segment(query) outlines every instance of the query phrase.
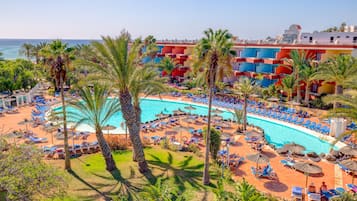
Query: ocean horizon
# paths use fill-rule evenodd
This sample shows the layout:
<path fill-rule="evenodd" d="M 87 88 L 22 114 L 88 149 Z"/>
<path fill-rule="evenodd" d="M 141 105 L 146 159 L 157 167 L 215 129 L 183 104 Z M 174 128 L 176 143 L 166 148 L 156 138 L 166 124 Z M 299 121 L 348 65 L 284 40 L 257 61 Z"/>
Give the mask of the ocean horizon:
<path fill-rule="evenodd" d="M 10 59 L 25 58 L 25 56 L 20 54 L 19 52 L 21 48 L 21 46 L 25 43 L 29 43 L 34 45 L 38 44 L 42 42 L 49 42 L 57 39 L 0 39 L 0 52 L 2 52 L 3 53 L 2 58 L 12 60 Z M 66 43 L 70 46 L 75 46 L 81 44 L 88 44 L 92 42 L 93 41 L 99 41 L 95 39 L 92 40 L 88 39 L 61 39 L 62 41 Z"/>

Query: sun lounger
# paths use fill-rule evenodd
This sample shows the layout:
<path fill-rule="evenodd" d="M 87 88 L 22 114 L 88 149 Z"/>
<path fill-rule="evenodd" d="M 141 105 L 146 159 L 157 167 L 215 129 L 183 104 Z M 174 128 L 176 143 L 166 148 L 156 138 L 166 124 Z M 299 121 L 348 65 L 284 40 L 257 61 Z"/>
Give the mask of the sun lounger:
<path fill-rule="evenodd" d="M 278 178 L 276 174 L 273 170 L 270 165 L 268 165 L 262 170 L 258 170 L 254 167 L 251 167 L 252 174 L 256 176 L 256 177 L 260 177 L 267 178 L 273 180 L 277 180 Z"/>
<path fill-rule="evenodd" d="M 297 200 L 295 199 L 302 200 L 303 198 L 303 188 L 301 187 L 294 186 L 292 189 L 292 191 L 291 196 L 293 200 Z"/>
<path fill-rule="evenodd" d="M 336 198 L 340 196 L 341 194 L 337 191 L 335 189 L 331 189 L 327 191 L 322 191 L 321 193 L 323 197 L 325 197 L 329 200 L 333 200 L 331 199 Z"/>
<path fill-rule="evenodd" d="M 48 138 L 40 138 L 31 136 L 29 136 L 28 140 L 29 138 L 30 142 L 37 143 L 41 143 L 49 141 L 46 139 Z"/>
<path fill-rule="evenodd" d="M 320 201 L 321 199 L 321 194 L 317 193 L 308 193 L 308 201 Z"/>
<path fill-rule="evenodd" d="M 287 167 L 293 168 L 293 167 L 295 163 L 295 162 L 291 160 L 284 159 L 280 161 L 281 163 L 282 164 Z"/>
<path fill-rule="evenodd" d="M 338 164 L 338 165 L 342 170 L 348 174 L 352 172 L 352 171 L 343 165 L 339 163 Z"/>
<path fill-rule="evenodd" d="M 348 189 L 353 192 L 356 193 L 357 193 L 357 185 L 351 184 L 346 184 L 347 189 Z"/>

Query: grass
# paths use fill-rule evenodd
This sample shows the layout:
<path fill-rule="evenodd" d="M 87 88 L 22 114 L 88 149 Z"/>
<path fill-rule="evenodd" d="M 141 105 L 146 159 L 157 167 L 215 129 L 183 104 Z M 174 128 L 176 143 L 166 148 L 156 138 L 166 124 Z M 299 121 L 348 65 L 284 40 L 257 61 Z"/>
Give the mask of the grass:
<path fill-rule="evenodd" d="M 175 186 L 184 194 L 190 194 L 193 200 L 212 200 L 213 196 L 210 190 L 211 187 L 201 185 L 203 165 L 203 160 L 191 153 L 183 152 L 174 152 L 156 147 L 145 149 L 146 158 L 149 164 L 151 172 L 144 175 L 138 172 L 137 164 L 132 161 L 132 151 L 119 151 L 112 153 L 119 171 L 112 174 L 105 170 L 105 165 L 103 157 L 100 153 L 82 156 L 71 160 L 72 164 L 72 171 L 67 173 L 68 179 L 68 201 L 73 200 L 72 197 L 81 200 L 99 200 L 108 199 L 123 194 L 129 194 L 133 196 L 137 195 L 145 185 L 153 185 L 158 177 L 169 178 L 173 180 Z M 63 168 L 64 161 L 59 160 L 48 162 L 54 165 Z M 216 183 L 216 178 L 213 174 L 212 179 L 212 183 Z"/>

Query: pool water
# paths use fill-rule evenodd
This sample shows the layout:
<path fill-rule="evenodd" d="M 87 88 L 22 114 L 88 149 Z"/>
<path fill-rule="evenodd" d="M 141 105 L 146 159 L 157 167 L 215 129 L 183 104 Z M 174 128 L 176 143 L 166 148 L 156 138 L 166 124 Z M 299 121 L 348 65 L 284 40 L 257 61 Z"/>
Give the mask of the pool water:
<path fill-rule="evenodd" d="M 294 142 L 303 146 L 306 147 L 306 152 L 310 152 L 313 151 L 317 153 L 328 153 L 331 147 L 329 143 L 318 138 L 293 128 L 263 119 L 248 116 L 248 123 L 258 126 L 264 129 L 266 139 L 269 143 L 274 145 L 279 148 L 288 143 Z M 150 121 L 156 119 L 155 115 L 161 112 L 168 114 L 172 114 L 172 111 L 179 109 L 196 114 L 203 115 L 207 115 L 207 107 L 189 103 L 169 101 L 167 100 L 141 99 L 141 104 L 142 112 L 141 121 L 144 122 Z M 118 128 L 109 132 L 113 133 L 125 133 L 124 129 L 120 126 L 123 122 L 122 113 L 118 112 L 109 120 L 108 124 Z M 227 111 L 219 115 L 227 119 L 233 119 L 233 113 Z M 82 130 L 93 131 L 88 125 L 83 125 L 78 127 L 78 130 Z M 189 111 L 183 108 L 190 105 L 192 105 L 197 109 Z M 74 111 L 74 108 L 68 107 L 68 110 Z M 59 107 L 54 110 L 58 110 L 61 108 Z"/>

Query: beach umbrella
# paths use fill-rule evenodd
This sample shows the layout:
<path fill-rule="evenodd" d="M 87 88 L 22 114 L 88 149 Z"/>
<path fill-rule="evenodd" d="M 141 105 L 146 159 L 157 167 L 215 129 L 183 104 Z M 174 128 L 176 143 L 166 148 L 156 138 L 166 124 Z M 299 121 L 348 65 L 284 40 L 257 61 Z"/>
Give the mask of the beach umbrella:
<path fill-rule="evenodd" d="M 345 146 L 343 147 L 338 151 L 346 155 L 355 156 L 357 156 L 357 148 L 354 148 L 350 146 Z"/>
<path fill-rule="evenodd" d="M 357 161 L 351 160 L 346 160 L 339 163 L 349 169 L 352 173 L 352 184 L 354 184 L 354 174 L 355 176 L 354 172 L 357 171 Z"/>
<path fill-rule="evenodd" d="M 179 115 L 185 114 L 184 110 L 183 112 L 179 107 L 178 109 L 173 111 L 174 114 Z"/>
<path fill-rule="evenodd" d="M 191 105 L 184 107 L 184 109 L 192 111 L 190 110 L 196 110 L 196 108 Z"/>
<path fill-rule="evenodd" d="M 174 126 L 173 130 L 180 133 L 180 141 L 182 138 L 182 132 L 185 132 L 190 130 L 188 129 L 192 129 L 194 128 L 186 127 L 180 125 L 175 127 Z"/>
<path fill-rule="evenodd" d="M 305 151 L 305 147 L 301 145 L 297 144 L 293 142 L 294 143 L 286 144 L 282 147 L 292 153 L 302 153 L 300 152 Z"/>
<path fill-rule="evenodd" d="M 317 174 L 322 173 L 322 171 L 321 167 L 318 166 L 308 162 L 298 162 L 294 164 L 293 168 L 304 173 L 306 177 L 305 188 L 307 188 L 308 180 L 308 176 L 311 174 Z"/>
<path fill-rule="evenodd" d="M 165 131 L 165 135 L 176 135 L 177 133 L 177 131 Z"/>
<path fill-rule="evenodd" d="M 116 128 L 117 127 L 107 124 L 109 125 L 107 125 L 102 128 L 103 130 L 107 130 L 108 132 L 107 134 L 109 135 L 109 131 L 111 130 L 115 130 Z"/>
<path fill-rule="evenodd" d="M 280 101 L 279 100 L 279 99 L 275 97 L 271 97 L 267 99 L 267 101 L 276 102 Z"/>
<path fill-rule="evenodd" d="M 166 118 L 170 115 L 166 114 L 165 114 L 162 112 L 160 113 L 155 115 L 156 117 L 160 119 L 165 118 Z"/>
<path fill-rule="evenodd" d="M 228 123 L 224 122 L 219 122 L 215 123 L 215 125 L 223 128 L 229 128 L 230 126 Z"/>
<path fill-rule="evenodd" d="M 253 130 L 249 131 L 245 133 L 246 137 L 250 138 L 254 137 L 261 138 L 265 135 L 264 134 Z"/>
<path fill-rule="evenodd" d="M 246 156 L 247 159 L 251 161 L 256 163 L 256 167 L 258 167 L 258 164 L 264 164 L 269 162 L 269 157 L 261 153 L 257 153 L 255 154 L 251 154 Z"/>
<path fill-rule="evenodd" d="M 189 117 L 186 118 L 184 118 L 183 121 L 187 123 L 195 123 L 196 121 L 197 120 Z"/>
<path fill-rule="evenodd" d="M 215 114 L 220 114 L 224 112 L 224 111 L 217 108 L 216 108 L 211 111 L 211 112 Z"/>
<path fill-rule="evenodd" d="M 224 132 L 225 133 L 221 133 L 220 137 L 221 141 L 228 141 L 230 139 L 231 135 L 232 134 L 228 133 Z"/>
<path fill-rule="evenodd" d="M 212 116 L 212 119 L 216 121 L 220 121 L 224 119 L 223 118 L 221 115 L 218 115 L 216 114 Z"/>

